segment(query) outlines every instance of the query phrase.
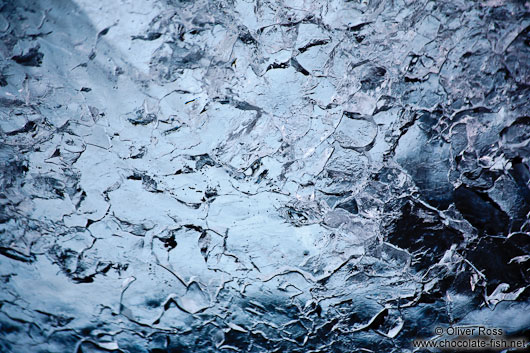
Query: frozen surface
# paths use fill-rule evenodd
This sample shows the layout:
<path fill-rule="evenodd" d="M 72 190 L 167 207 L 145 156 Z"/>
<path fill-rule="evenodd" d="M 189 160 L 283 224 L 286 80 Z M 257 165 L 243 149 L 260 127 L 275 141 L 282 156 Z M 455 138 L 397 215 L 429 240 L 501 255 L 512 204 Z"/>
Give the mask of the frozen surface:
<path fill-rule="evenodd" d="M 482 324 L 520 337 L 530 330 L 529 271 L 530 249 L 530 3 L 524 1 L 296 0 L 292 1 L 208 0 L 58 0 L 0 2 L 0 352 L 84 352 L 412 352 L 412 338 L 433 336 L 434 326 Z"/>

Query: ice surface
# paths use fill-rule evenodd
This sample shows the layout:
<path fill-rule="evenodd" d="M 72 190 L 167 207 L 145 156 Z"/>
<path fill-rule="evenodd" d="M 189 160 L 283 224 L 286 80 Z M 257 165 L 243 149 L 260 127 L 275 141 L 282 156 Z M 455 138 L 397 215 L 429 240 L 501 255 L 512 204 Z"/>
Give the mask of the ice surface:
<path fill-rule="evenodd" d="M 530 4 L 524 1 L 330 0 L 262 1 L 238 0 L 116 0 L 15 0 L 0 2 L 0 340 L 0 352 L 133 352 L 412 352 L 411 339 L 432 337 L 434 326 L 475 325 L 498 327 L 515 336 L 528 335 L 530 234 Z"/>

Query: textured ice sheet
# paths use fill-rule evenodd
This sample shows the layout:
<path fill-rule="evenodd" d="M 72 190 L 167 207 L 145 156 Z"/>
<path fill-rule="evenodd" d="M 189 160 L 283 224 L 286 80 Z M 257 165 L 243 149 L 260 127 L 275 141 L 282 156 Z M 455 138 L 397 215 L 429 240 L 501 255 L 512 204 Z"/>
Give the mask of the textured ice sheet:
<path fill-rule="evenodd" d="M 0 1 L 0 352 L 17 352 L 408 352 L 414 337 L 432 338 L 435 325 L 476 324 L 503 328 L 509 335 L 524 335 L 530 327 L 528 285 L 530 186 L 530 3 L 523 1 L 328 0 L 270 1 L 231 0 L 27 1 Z"/>

